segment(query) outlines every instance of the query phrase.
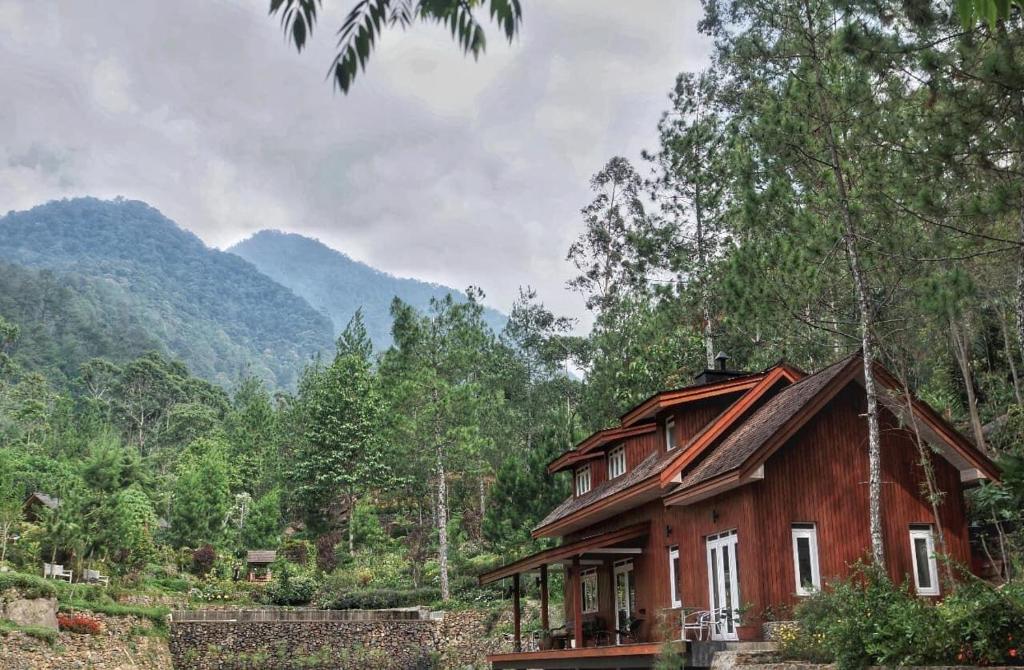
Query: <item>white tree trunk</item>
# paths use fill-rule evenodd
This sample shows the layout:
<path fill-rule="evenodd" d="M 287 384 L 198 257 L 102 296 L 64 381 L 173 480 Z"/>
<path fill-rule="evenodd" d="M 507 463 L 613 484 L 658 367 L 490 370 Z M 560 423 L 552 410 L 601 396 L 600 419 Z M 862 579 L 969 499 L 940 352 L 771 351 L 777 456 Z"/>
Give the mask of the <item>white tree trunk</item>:
<path fill-rule="evenodd" d="M 436 494 L 437 510 L 437 522 L 439 542 L 439 565 L 441 598 L 446 601 L 450 598 L 450 593 L 448 569 L 448 535 L 447 530 L 448 508 L 446 478 L 444 462 L 444 447 L 439 439 L 436 448 L 437 490 Z"/>
<path fill-rule="evenodd" d="M 984 436 L 974 388 L 973 374 L 971 369 L 970 348 L 967 334 L 962 326 L 950 315 L 950 331 L 955 355 L 965 386 L 968 404 L 969 418 L 976 446 L 986 452 L 987 446 Z"/>

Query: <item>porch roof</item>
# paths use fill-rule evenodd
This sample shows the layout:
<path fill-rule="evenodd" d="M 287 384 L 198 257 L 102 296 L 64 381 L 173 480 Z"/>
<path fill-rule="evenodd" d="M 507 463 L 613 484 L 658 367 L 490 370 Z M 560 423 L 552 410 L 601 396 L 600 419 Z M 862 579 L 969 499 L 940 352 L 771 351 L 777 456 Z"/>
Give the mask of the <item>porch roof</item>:
<path fill-rule="evenodd" d="M 616 530 L 590 536 L 553 548 L 541 551 L 480 575 L 479 584 L 485 585 L 513 575 L 530 571 L 544 565 L 554 563 L 595 550 L 612 548 L 623 542 L 647 535 L 649 531 L 649 521 Z"/>

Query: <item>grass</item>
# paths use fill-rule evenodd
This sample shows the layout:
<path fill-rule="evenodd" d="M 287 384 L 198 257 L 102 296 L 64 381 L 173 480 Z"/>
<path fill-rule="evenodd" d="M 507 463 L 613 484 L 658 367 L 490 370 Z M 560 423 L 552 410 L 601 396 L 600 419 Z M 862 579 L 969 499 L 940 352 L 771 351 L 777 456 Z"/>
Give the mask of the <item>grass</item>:
<path fill-rule="evenodd" d="M 6 636 L 13 632 L 20 632 L 38 640 L 43 641 L 52 646 L 57 641 L 58 637 L 57 631 L 47 628 L 39 626 L 22 626 L 8 620 L 0 619 L 0 636 Z"/>
<path fill-rule="evenodd" d="M 45 598 L 52 598 L 57 596 L 57 588 L 52 580 L 47 580 L 39 576 L 16 572 L 0 572 L 0 592 L 10 589 L 14 589 L 20 592 L 26 599 Z"/>

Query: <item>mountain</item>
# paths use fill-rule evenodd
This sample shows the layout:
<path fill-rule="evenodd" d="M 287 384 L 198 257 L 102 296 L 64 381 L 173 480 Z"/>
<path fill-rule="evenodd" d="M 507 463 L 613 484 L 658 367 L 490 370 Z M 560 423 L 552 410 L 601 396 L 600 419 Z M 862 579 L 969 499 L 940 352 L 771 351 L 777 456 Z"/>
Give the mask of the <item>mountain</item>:
<path fill-rule="evenodd" d="M 93 316 L 80 319 L 82 329 L 97 332 L 96 342 L 113 336 L 115 341 L 91 347 L 100 352 L 121 340 L 128 350 L 153 343 L 184 361 L 194 374 L 228 386 L 245 374 L 256 374 L 278 388 L 293 387 L 306 361 L 319 352 L 333 350 L 334 331 L 330 320 L 288 289 L 269 278 L 241 257 L 206 247 L 200 239 L 143 202 L 125 200 L 103 201 L 91 197 L 53 202 L 0 218 L 0 261 L 52 273 L 35 277 L 69 291 L 67 300 Z M 27 307 L 13 308 L 10 294 L 0 304 L 0 313 L 15 323 L 28 321 L 32 330 L 56 333 L 64 314 L 59 309 L 47 315 L 26 313 Z M 66 331 L 56 339 L 66 345 L 73 337 Z M 30 275 L 18 275 L 23 281 L 31 281 Z"/>
<path fill-rule="evenodd" d="M 247 260 L 271 278 L 290 289 L 332 319 L 335 332 L 340 332 L 358 308 L 362 307 L 365 324 L 375 347 L 379 350 L 387 347 L 391 341 L 390 303 L 395 296 L 421 311 L 428 309 L 432 298 L 441 298 L 450 293 L 457 299 L 465 299 L 465 294 L 449 287 L 390 275 L 358 261 L 313 239 L 296 234 L 264 230 L 226 250 Z M 496 332 L 504 327 L 507 317 L 493 309 L 486 309 L 483 317 Z"/>
<path fill-rule="evenodd" d="M 19 326 L 19 336 L 13 354 L 17 363 L 27 370 L 42 371 L 55 378 L 68 379 L 75 377 L 81 364 L 96 356 L 123 363 L 151 350 L 167 352 L 162 343 L 148 333 L 140 314 L 131 301 L 117 286 L 76 276 L 55 275 L 51 270 L 35 270 L 16 265 L 0 262 L 0 317 Z"/>

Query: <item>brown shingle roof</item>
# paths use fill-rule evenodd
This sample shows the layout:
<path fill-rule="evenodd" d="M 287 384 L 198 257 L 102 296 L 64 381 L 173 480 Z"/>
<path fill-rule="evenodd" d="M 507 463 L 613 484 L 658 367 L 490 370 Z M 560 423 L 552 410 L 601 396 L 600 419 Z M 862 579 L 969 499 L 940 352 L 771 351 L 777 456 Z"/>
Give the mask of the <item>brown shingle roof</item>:
<path fill-rule="evenodd" d="M 666 453 L 658 451 L 649 455 L 634 468 L 623 475 L 611 480 L 607 480 L 596 486 L 586 493 L 579 496 L 570 496 L 553 510 L 538 524 L 534 530 L 547 526 L 609 496 L 625 490 L 659 473 L 672 459 L 676 452 Z"/>
<path fill-rule="evenodd" d="M 273 563 L 276 559 L 276 551 L 272 550 L 251 550 L 247 552 L 247 563 L 252 564 L 266 564 Z"/>
<path fill-rule="evenodd" d="M 854 357 L 859 358 L 859 354 L 854 354 L 818 372 L 803 378 L 784 388 L 757 410 L 738 427 L 702 461 L 686 474 L 677 490 L 695 486 L 739 467 L 790 420 L 826 386 L 843 372 Z"/>

